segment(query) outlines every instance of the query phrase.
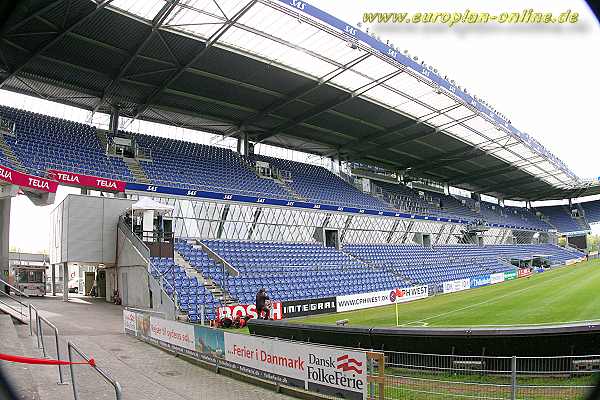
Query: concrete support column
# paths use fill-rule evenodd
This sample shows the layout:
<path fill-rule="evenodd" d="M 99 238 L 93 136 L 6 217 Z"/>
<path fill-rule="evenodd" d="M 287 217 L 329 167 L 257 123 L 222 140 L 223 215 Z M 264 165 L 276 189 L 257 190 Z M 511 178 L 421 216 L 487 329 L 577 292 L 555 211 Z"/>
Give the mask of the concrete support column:
<path fill-rule="evenodd" d="M 246 156 L 250 155 L 249 154 L 249 147 L 248 134 L 245 132 L 241 132 L 238 138 L 237 146 L 237 150 L 239 154 Z"/>
<path fill-rule="evenodd" d="M 68 288 L 69 280 L 69 276 L 68 265 L 65 261 L 63 264 L 62 262 L 63 274 L 63 301 L 68 302 L 69 296 L 68 298 L 69 292 L 69 286 Z"/>
<path fill-rule="evenodd" d="M 56 266 L 55 264 L 51 264 L 50 269 L 51 267 L 51 288 L 52 296 L 56 296 Z"/>
<path fill-rule="evenodd" d="M 8 282 L 9 266 L 9 239 L 10 221 L 11 201 L 11 197 L 0 199 L 0 278 L 7 282 Z"/>
<path fill-rule="evenodd" d="M 112 107 L 111 109 L 110 120 L 109 124 L 110 124 L 109 128 L 111 132 L 116 134 L 118 132 L 119 120 L 119 108 L 117 107 Z"/>

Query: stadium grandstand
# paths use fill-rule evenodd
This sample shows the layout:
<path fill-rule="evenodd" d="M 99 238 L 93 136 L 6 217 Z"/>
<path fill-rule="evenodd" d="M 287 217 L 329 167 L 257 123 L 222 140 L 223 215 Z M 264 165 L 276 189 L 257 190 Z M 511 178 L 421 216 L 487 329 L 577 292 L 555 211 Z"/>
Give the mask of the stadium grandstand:
<path fill-rule="evenodd" d="M 60 280 L 65 301 L 71 288 L 69 268 L 88 266 L 95 272 L 75 283 L 73 288 L 128 307 L 161 313 L 166 319 L 201 324 L 220 320 L 222 308 L 253 304 L 261 287 L 283 305 L 381 292 L 398 293 L 399 288 L 424 288 L 429 295 L 445 293 L 449 282 L 493 282 L 500 275 L 508 280 L 579 262 L 589 257 L 587 238 L 593 224 L 600 223 L 600 200 L 589 199 L 600 194 L 600 183 L 578 177 L 562 161 L 531 136 L 518 130 L 510 121 L 426 65 L 310 4 L 296 0 L 206 1 L 152 0 L 21 0 L 0 9 L 6 18 L 0 34 L 0 90 L 47 100 L 88 114 L 85 122 L 51 116 L 41 107 L 27 109 L 0 105 L 0 212 L 2 216 L 0 262 L 4 279 L 9 277 L 8 255 L 11 197 L 25 195 L 37 206 L 54 205 L 58 186 L 81 188 L 81 195 L 69 195 L 51 214 L 49 290 L 56 294 Z M 132 129 L 136 125 L 167 130 L 175 126 L 188 134 L 177 139 L 166 134 Z M 561 205 L 537 205 L 550 200 L 561 200 Z M 96 124 L 98 116 L 108 119 L 108 123 Z"/>

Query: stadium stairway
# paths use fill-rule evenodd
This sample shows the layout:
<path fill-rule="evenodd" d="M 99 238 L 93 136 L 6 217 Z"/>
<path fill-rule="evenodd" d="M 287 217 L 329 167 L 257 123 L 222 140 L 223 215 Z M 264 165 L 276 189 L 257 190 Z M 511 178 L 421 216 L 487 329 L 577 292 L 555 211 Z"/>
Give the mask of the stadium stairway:
<path fill-rule="evenodd" d="M 279 186 L 284 193 L 286 193 L 289 198 L 296 201 L 308 201 L 305 197 L 301 195 L 292 188 L 288 183 L 284 181 L 279 179 L 273 178 L 273 182 Z M 260 179 L 269 179 L 259 175 L 254 167 L 251 160 L 246 157 L 240 155 L 236 153 L 235 154 L 239 159 L 241 164 L 247 168 L 253 173 Z"/>
<path fill-rule="evenodd" d="M 18 387 L 20 398 L 27 399 L 41 399 L 37 390 L 37 386 L 34 380 L 33 368 L 29 366 L 22 364 L 0 361 L 3 373 L 9 382 L 12 382 L 13 386 Z M 28 349 L 27 343 L 19 338 L 15 324 L 10 315 L 0 313 L 0 336 L 3 340 L 0 341 L 0 353 L 23 356 L 35 357 L 39 357 L 39 353 L 32 354 L 32 349 Z"/>
<path fill-rule="evenodd" d="M 387 268 L 376 263 L 370 262 L 369 260 L 365 259 L 346 251 L 342 248 L 340 248 L 339 251 L 344 254 L 371 269 L 375 271 L 385 271 L 401 279 L 405 282 L 406 286 L 410 286 L 416 283 L 408 277 L 404 275 L 399 271 L 395 269 L 391 268 Z"/>
<path fill-rule="evenodd" d="M 199 276 L 199 282 L 202 282 L 207 291 L 211 293 L 214 298 L 226 305 L 230 305 L 237 304 L 237 301 L 222 287 L 213 279 L 203 275 L 195 268 L 178 252 L 175 253 L 180 257 L 182 264 L 179 264 L 178 259 L 175 260 L 177 264 L 185 268 L 187 273 L 188 268 L 196 274 L 191 276 Z M 204 251 L 204 247 L 195 239 L 190 239 L 186 241 L 193 249 L 205 252 L 210 257 L 211 257 L 210 253 Z M 214 260 L 218 263 L 222 260 Z"/>
<path fill-rule="evenodd" d="M 175 250 L 174 255 L 175 264 L 183 268 L 186 273 L 189 277 L 196 277 L 198 281 L 204 286 L 206 290 L 212 294 L 214 298 L 222 302 L 226 305 L 232 305 L 237 303 L 229 294 L 229 293 L 220 286 L 212 279 L 203 275 L 186 260 L 179 252 Z M 203 250 L 200 245 L 196 244 L 195 240 L 191 240 L 187 242 L 192 245 L 195 249 Z"/>
<path fill-rule="evenodd" d="M 3 154 L 5 159 L 9 161 L 11 165 L 8 166 L 19 171 L 25 171 L 25 168 L 12 149 L 6 142 L 4 139 L 4 135 L 0 133 L 0 150 Z"/>
<path fill-rule="evenodd" d="M 123 160 L 137 183 L 147 184 L 151 184 L 150 180 L 142 168 L 138 160 L 134 158 L 123 157 Z"/>
<path fill-rule="evenodd" d="M 96 129 L 96 135 L 100 144 L 101 147 L 106 153 L 108 149 L 108 142 L 107 131 L 100 129 Z"/>

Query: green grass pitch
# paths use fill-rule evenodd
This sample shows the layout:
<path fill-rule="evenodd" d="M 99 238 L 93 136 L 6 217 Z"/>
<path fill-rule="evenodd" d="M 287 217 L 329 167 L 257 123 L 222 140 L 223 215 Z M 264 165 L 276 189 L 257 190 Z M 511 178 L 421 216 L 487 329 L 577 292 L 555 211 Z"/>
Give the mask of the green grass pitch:
<path fill-rule="evenodd" d="M 548 271 L 525 278 L 505 282 L 500 284 L 449 294 L 433 296 L 429 298 L 408 303 L 398 304 L 399 326 L 416 327 L 451 327 L 508 326 L 548 324 L 557 324 L 588 321 L 600 321 L 600 260 L 593 260 Z M 349 319 L 349 326 L 390 327 L 396 326 L 396 314 L 394 305 L 362 310 L 294 319 L 290 322 L 318 324 L 334 324 L 336 320 Z"/>

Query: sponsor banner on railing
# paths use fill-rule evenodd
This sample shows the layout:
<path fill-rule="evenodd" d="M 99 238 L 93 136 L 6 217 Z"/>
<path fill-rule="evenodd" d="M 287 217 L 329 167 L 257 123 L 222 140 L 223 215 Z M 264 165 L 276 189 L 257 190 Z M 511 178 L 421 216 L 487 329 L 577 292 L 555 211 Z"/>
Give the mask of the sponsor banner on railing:
<path fill-rule="evenodd" d="M 499 283 L 504 282 L 505 278 L 505 277 L 504 273 L 496 273 L 490 275 L 490 282 L 491 284 L 495 284 Z"/>
<path fill-rule="evenodd" d="M 167 343 L 177 347 L 194 351 L 195 349 L 195 341 L 194 326 L 190 324 L 185 324 L 174 321 L 164 319 L 151 316 L 150 319 L 150 337 L 159 341 Z"/>
<path fill-rule="evenodd" d="M 491 284 L 490 275 L 484 275 L 482 276 L 474 277 L 470 279 L 470 282 L 471 288 L 475 288 L 489 285 Z"/>
<path fill-rule="evenodd" d="M 227 318 L 234 319 L 237 317 L 243 317 L 248 316 L 251 318 L 258 318 L 258 314 L 256 310 L 256 306 L 253 304 L 247 305 L 223 306 L 217 308 L 217 319 Z M 282 302 L 273 302 L 270 313 L 270 319 L 277 320 L 281 320 L 283 316 L 282 313 Z"/>
<path fill-rule="evenodd" d="M 53 169 L 49 169 L 48 171 L 52 179 L 64 184 L 97 189 L 103 191 L 125 192 L 126 183 L 121 181 L 105 178 L 81 174 L 59 170 Z"/>
<path fill-rule="evenodd" d="M 443 293 L 451 293 L 466 290 L 471 288 L 471 280 L 468 278 L 464 278 L 466 279 L 461 279 L 452 281 L 444 282 L 443 285 Z"/>
<path fill-rule="evenodd" d="M 413 287 L 367 293 L 359 294 L 336 296 L 337 312 L 349 311 L 374 307 L 410 301 L 428 297 L 428 286 L 417 286 Z"/>
<path fill-rule="evenodd" d="M 124 329 L 125 333 L 129 332 L 134 334 L 137 333 L 137 324 L 136 313 L 127 310 L 123 310 L 123 315 Z"/>
<path fill-rule="evenodd" d="M 0 165 L 0 180 L 5 181 L 17 186 L 29 188 L 45 192 L 54 193 L 57 191 L 58 183 L 54 181 L 43 178 L 25 174 L 7 167 Z"/>
<path fill-rule="evenodd" d="M 518 269 L 517 274 L 518 278 L 521 278 L 531 276 L 533 273 L 531 268 L 526 268 L 522 269 Z"/>
<path fill-rule="evenodd" d="M 225 333 L 225 360 L 238 365 L 245 372 L 263 379 L 269 379 L 287 385 L 301 388 L 314 392 L 342 397 L 348 399 L 366 399 L 367 381 L 367 361 L 365 352 L 355 351 L 283 341 L 238 334 Z"/>
<path fill-rule="evenodd" d="M 517 278 L 517 272 L 515 271 L 506 271 L 508 272 L 504 272 L 504 281 L 513 280 Z"/>
<path fill-rule="evenodd" d="M 286 301 L 282 302 L 282 312 L 283 318 L 287 318 L 305 316 L 329 313 L 335 313 L 337 309 L 336 297 L 329 297 L 327 298 L 310 299 L 293 301 Z"/>
<path fill-rule="evenodd" d="M 281 384 L 345 399 L 365 399 L 367 392 L 367 352 L 334 347 L 314 345 L 306 343 L 285 341 L 274 338 L 264 338 L 228 332 L 218 329 L 163 319 L 124 310 L 123 319 L 125 332 L 148 342 L 220 367 L 236 370 L 247 375 Z M 134 324 L 135 320 L 136 330 L 131 329 Z"/>

